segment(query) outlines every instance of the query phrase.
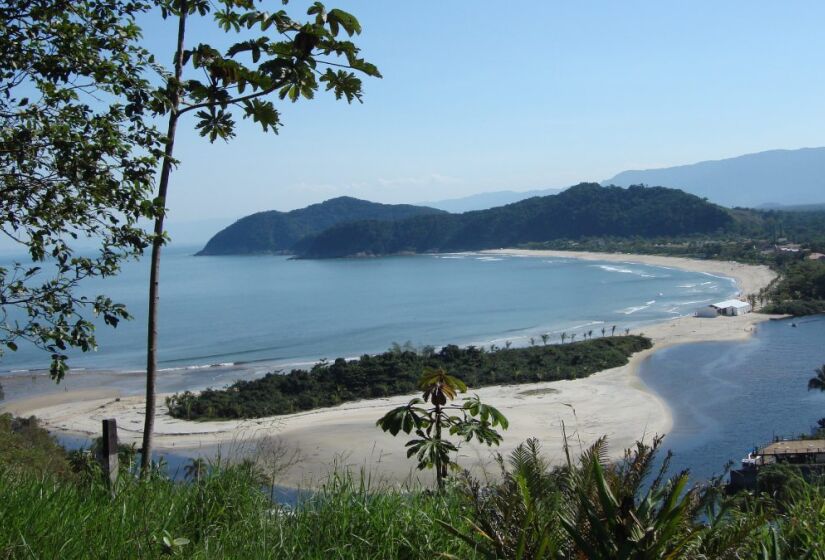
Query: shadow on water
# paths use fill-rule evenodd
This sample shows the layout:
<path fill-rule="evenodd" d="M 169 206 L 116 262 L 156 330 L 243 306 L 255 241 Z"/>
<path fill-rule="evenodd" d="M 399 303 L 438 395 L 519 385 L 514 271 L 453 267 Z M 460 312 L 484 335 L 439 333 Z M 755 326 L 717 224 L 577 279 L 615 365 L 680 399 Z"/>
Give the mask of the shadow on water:
<path fill-rule="evenodd" d="M 664 440 L 664 448 L 674 451 L 673 470 L 690 469 L 694 480 L 703 480 L 722 473 L 724 466 L 730 461 L 738 462 L 752 447 L 768 443 L 776 437 L 790 437 L 809 432 L 819 418 L 825 416 L 825 393 L 808 392 L 807 382 L 814 374 L 813 370 L 825 363 L 825 315 L 802 319 L 771 321 L 759 325 L 755 336 L 744 342 L 708 342 L 671 347 L 655 353 L 641 365 L 640 375 L 645 384 L 668 403 L 674 418 L 674 427 Z"/>

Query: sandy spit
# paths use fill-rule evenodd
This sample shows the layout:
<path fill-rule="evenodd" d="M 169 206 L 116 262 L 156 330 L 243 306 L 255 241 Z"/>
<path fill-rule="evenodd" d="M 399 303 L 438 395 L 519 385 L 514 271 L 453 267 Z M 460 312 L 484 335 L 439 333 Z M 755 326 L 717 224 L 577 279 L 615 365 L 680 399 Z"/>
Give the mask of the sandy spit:
<path fill-rule="evenodd" d="M 638 439 L 668 432 L 673 420 L 665 403 L 644 388 L 637 375 L 639 364 L 655 350 L 676 344 L 713 340 L 743 340 L 750 336 L 761 322 L 772 317 L 753 313 L 743 316 L 708 319 L 685 317 L 643 327 L 642 332 L 654 341 L 654 349 L 635 354 L 628 364 L 578 380 L 488 387 L 474 391 L 486 402 L 499 408 L 511 421 L 501 447 L 492 449 L 473 445 L 462 445 L 459 462 L 477 472 L 495 474 L 494 453 L 506 454 L 530 436 L 538 438 L 549 459 L 562 462 L 562 423 L 575 449 L 588 446 L 599 437 L 607 434 L 614 457 Z M 278 444 L 299 453 L 301 459 L 282 476 L 282 483 L 289 486 L 311 487 L 324 482 L 331 469 L 344 467 L 369 474 L 374 479 L 398 485 L 418 478 L 429 484 L 433 473 L 411 471 L 411 462 L 406 458 L 403 437 L 394 438 L 380 431 L 374 422 L 390 408 L 406 402 L 412 395 L 347 403 L 337 407 L 284 416 L 243 421 L 191 422 L 171 418 L 162 404 L 156 422 L 156 447 L 188 454 L 199 448 L 247 449 Z M 96 437 L 104 418 L 117 418 L 121 440 L 140 443 L 144 406 L 142 397 L 122 397 L 93 391 L 76 391 L 14 402 L 7 410 L 19 415 L 35 415 L 51 430 Z M 706 261 L 654 256 L 553 251 L 501 250 L 492 253 L 640 263 L 688 270 L 735 278 L 743 295 L 757 292 L 776 277 L 768 267 L 717 261 Z"/>

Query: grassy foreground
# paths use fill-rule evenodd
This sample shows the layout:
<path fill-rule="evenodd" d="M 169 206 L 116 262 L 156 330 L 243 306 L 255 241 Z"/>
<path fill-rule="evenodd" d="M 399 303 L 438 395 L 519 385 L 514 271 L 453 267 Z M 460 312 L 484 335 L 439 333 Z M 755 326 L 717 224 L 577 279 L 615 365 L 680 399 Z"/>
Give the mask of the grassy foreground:
<path fill-rule="evenodd" d="M 441 493 L 419 488 L 370 487 L 369 481 L 347 475 L 333 476 L 326 486 L 291 509 L 269 501 L 261 475 L 251 463 L 198 470 L 189 483 L 175 483 L 155 473 L 146 481 L 137 481 L 126 468 L 112 493 L 92 465 L 68 474 L 61 469 L 36 471 L 16 461 L 0 463 L 0 559 L 25 558 L 99 559 L 120 558 L 308 558 L 315 559 L 432 558 L 615 559 L 825 559 L 825 488 L 786 471 L 771 472 L 760 494 L 726 497 L 717 484 L 690 488 L 686 472 L 667 478 L 664 467 L 655 469 L 659 438 L 650 445 L 639 444 L 616 463 L 607 463 L 604 439 L 561 467 L 547 464 L 536 441 L 529 440 L 501 462 L 500 478 L 485 482 L 456 474 Z"/>
<path fill-rule="evenodd" d="M 458 477 L 443 493 L 372 488 L 348 477 L 335 478 L 317 494 L 291 510 L 271 503 L 246 468 L 231 468 L 212 473 L 196 483 L 180 484 L 157 478 L 142 483 L 131 478 L 121 483 L 113 497 L 101 483 L 0 469 L 0 558 L 61 558 L 65 559 L 154 558 L 168 557 L 261 559 L 272 558 L 405 558 L 690 559 L 759 558 L 774 559 L 825 558 L 825 493 L 822 487 L 797 481 L 779 495 L 724 498 L 708 489 L 688 489 L 685 477 L 654 481 L 652 489 L 641 483 L 650 463 L 635 456 L 615 467 L 598 460 L 598 450 L 570 468 L 549 469 L 533 456 L 528 443 L 509 459 L 508 470 L 501 482 L 489 486 Z"/>
<path fill-rule="evenodd" d="M 244 469 L 229 469 L 206 477 L 198 484 L 178 484 L 159 479 L 143 483 L 132 480 L 122 483 L 113 498 L 102 485 L 6 471 L 0 473 L 0 558 L 159 558 L 174 554 L 189 558 L 434 558 L 441 552 L 453 552 L 465 557 L 466 547 L 433 525 L 436 519 L 460 524 L 460 508 L 455 495 L 437 497 L 421 493 L 405 494 L 394 490 L 371 493 L 349 478 L 335 480 L 317 495 L 293 511 L 274 506 Z"/>

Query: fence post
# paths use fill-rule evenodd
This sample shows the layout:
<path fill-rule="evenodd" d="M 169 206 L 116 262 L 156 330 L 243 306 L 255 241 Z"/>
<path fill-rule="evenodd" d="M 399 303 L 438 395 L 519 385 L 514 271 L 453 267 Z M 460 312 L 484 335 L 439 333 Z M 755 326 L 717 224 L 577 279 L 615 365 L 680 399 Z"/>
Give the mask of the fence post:
<path fill-rule="evenodd" d="M 101 456 L 101 465 L 103 470 L 104 476 L 112 489 L 117 480 L 119 470 L 118 451 L 117 428 L 116 419 L 103 419 L 102 424 L 103 434 Z"/>

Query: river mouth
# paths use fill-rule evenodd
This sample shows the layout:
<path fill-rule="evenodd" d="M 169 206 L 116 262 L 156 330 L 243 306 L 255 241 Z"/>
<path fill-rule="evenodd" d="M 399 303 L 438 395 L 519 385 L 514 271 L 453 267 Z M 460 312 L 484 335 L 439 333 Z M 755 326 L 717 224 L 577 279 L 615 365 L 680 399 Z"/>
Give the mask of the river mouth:
<path fill-rule="evenodd" d="M 809 433 L 818 419 L 825 416 L 825 393 L 807 391 L 807 382 L 814 374 L 814 369 L 825 364 L 825 315 L 805 318 L 769 321 L 759 325 L 754 336 L 742 342 L 703 342 L 666 348 L 654 353 L 640 365 L 639 374 L 644 383 L 667 403 L 673 416 L 673 428 L 664 441 L 664 447 L 674 452 L 673 470 L 690 469 L 694 480 L 704 480 L 721 474 L 731 460 L 737 468 L 738 462 L 750 450 L 780 437 L 791 437 Z"/>

